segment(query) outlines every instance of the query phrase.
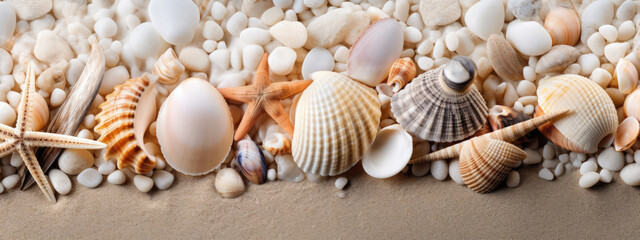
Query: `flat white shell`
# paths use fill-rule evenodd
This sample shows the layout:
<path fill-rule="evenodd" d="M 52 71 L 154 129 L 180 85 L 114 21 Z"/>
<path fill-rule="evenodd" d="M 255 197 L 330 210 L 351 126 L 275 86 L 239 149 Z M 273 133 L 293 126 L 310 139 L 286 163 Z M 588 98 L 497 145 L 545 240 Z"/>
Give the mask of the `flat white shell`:
<path fill-rule="evenodd" d="M 368 175 L 377 178 L 389 178 L 400 172 L 407 164 L 411 157 L 413 149 L 413 141 L 411 136 L 398 124 L 394 124 L 386 127 L 379 131 L 374 141 L 369 150 L 365 155 L 362 161 L 363 168 Z"/>

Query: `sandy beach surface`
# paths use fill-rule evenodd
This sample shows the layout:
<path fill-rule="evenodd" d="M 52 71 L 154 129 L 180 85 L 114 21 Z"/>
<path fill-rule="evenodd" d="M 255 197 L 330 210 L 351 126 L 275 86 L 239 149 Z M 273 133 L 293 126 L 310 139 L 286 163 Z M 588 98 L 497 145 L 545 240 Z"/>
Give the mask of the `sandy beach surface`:
<path fill-rule="evenodd" d="M 76 185 L 69 195 L 59 197 L 56 204 L 49 204 L 36 187 L 25 192 L 13 191 L 0 195 L 0 213 L 3 221 L 0 239 L 114 239 L 182 239 L 186 238 L 249 239 L 481 239 L 563 239 L 596 238 L 605 239 L 638 238 L 640 219 L 640 190 L 622 183 L 617 174 L 612 184 L 600 184 L 590 189 L 583 189 L 578 186 L 579 171 L 572 171 L 551 182 L 537 177 L 538 166 L 521 168 L 521 185 L 517 188 L 500 187 L 491 194 L 478 194 L 448 179 L 441 183 L 429 175 L 421 178 L 403 175 L 384 180 L 374 179 L 366 175 L 359 165 L 347 174 L 350 182 L 341 199 L 332 179 L 321 183 L 292 183 L 280 181 L 266 183 L 260 186 L 249 184 L 246 193 L 237 199 L 222 199 L 213 189 L 213 176 L 195 177 L 180 175 L 169 190 L 141 193 L 130 183 L 119 186 L 108 184 L 105 179 L 99 188 L 91 189 Z"/>

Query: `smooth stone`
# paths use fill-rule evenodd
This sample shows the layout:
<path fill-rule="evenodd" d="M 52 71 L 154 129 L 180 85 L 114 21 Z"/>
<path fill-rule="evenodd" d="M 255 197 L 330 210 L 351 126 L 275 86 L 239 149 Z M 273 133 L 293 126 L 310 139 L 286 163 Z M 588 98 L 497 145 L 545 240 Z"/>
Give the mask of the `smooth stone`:
<path fill-rule="evenodd" d="M 548 32 L 544 28 L 544 27 L 537 22 L 533 21 L 528 21 L 524 22 L 516 20 L 507 25 L 506 35 L 506 39 L 513 45 L 515 49 L 524 54 L 530 56 L 539 56 L 549 51 L 552 46 L 552 40 Z"/>
<path fill-rule="evenodd" d="M 460 173 L 459 165 L 459 161 L 457 160 L 452 160 L 449 165 L 449 175 L 453 181 L 460 185 L 465 185 L 465 183 Z"/>
<path fill-rule="evenodd" d="M 244 13 L 240 12 L 237 12 L 231 16 L 227 21 L 226 26 L 226 30 L 233 36 L 238 36 L 242 30 L 246 28 L 248 23 L 248 18 Z"/>
<path fill-rule="evenodd" d="M 277 7 L 273 7 L 265 11 L 261 16 L 260 21 L 265 24 L 269 26 L 272 26 L 278 22 L 284 19 L 285 14 L 282 8 Z"/>
<path fill-rule="evenodd" d="M 153 188 L 154 184 L 153 180 L 149 177 L 142 175 L 137 175 L 133 178 L 133 182 L 136 188 L 140 191 L 144 193 L 148 192 Z"/>
<path fill-rule="evenodd" d="M 305 179 L 305 174 L 297 165 L 293 160 L 292 154 L 287 154 L 285 155 L 280 155 L 276 156 L 275 160 L 277 165 L 277 178 L 285 181 L 292 182 L 299 182 Z"/>
<path fill-rule="evenodd" d="M 613 176 L 612 172 L 606 169 L 602 169 L 600 172 L 600 181 L 606 183 L 610 183 L 612 181 L 613 177 Z"/>
<path fill-rule="evenodd" d="M 275 7 L 282 8 L 290 8 L 293 3 L 293 0 L 273 0 Z"/>
<path fill-rule="evenodd" d="M 310 79 L 310 75 L 314 72 L 319 71 L 331 71 L 334 67 L 335 63 L 331 52 L 326 49 L 319 47 L 315 47 L 307 54 L 302 65 L 301 71 L 304 79 Z"/>
<path fill-rule="evenodd" d="M 633 1 L 623 1 L 618 8 L 616 12 L 616 18 L 622 20 L 632 20 L 635 15 L 637 11 L 637 2 Z"/>
<path fill-rule="evenodd" d="M 224 32 L 222 28 L 219 24 L 214 21 L 208 20 L 210 21 L 206 21 L 204 26 L 202 32 L 203 37 L 210 40 L 218 41 L 222 39 L 224 35 Z"/>
<path fill-rule="evenodd" d="M 200 17 L 198 8 L 192 0 L 154 0 L 149 2 L 148 11 L 150 20 L 156 30 L 166 42 L 176 45 L 182 45 L 191 42 L 194 36 Z"/>
<path fill-rule="evenodd" d="M 265 45 L 271 42 L 271 36 L 268 30 L 256 27 L 250 27 L 241 31 L 239 37 L 242 41 L 248 44 L 252 44 Z"/>
<path fill-rule="evenodd" d="M 518 19 L 524 21 L 533 21 L 538 18 L 538 14 L 542 5 L 540 0 L 509 0 L 507 6 L 509 11 Z"/>
<path fill-rule="evenodd" d="M 584 54 L 579 57 L 577 62 L 580 66 L 580 74 L 586 76 L 591 74 L 594 70 L 600 66 L 600 61 L 598 57 L 594 54 Z"/>
<path fill-rule="evenodd" d="M 636 186 L 640 185 L 640 164 L 634 163 L 636 164 L 630 164 L 624 167 L 620 172 L 620 178 L 627 184 L 632 186 Z"/>
<path fill-rule="evenodd" d="M 481 0 L 469 8 L 466 13 L 464 19 L 466 24 L 472 32 L 485 41 L 492 34 L 501 32 L 505 18 L 504 6 L 501 0 Z"/>
<path fill-rule="evenodd" d="M 257 69 L 258 66 L 262 56 L 264 53 L 264 49 L 259 45 L 253 44 L 249 44 L 242 49 L 242 57 L 243 65 L 245 69 L 250 69 L 252 70 Z"/>
<path fill-rule="evenodd" d="M 31 20 L 39 18 L 43 16 L 53 9 L 53 5 L 52 0 L 15 0 L 11 2 L 19 18 L 23 20 Z"/>
<path fill-rule="evenodd" d="M 48 175 L 52 185 L 56 192 L 62 195 L 66 195 L 67 194 L 71 191 L 72 185 L 70 178 L 63 172 L 57 169 L 52 169 L 49 173 Z"/>
<path fill-rule="evenodd" d="M 636 34 L 636 30 L 635 26 L 631 20 L 630 20 L 623 22 L 618 28 L 618 33 L 617 40 L 620 41 L 626 41 L 630 39 Z"/>
<path fill-rule="evenodd" d="M 507 187 L 514 188 L 519 186 L 520 180 L 520 175 L 518 171 L 512 170 L 508 175 L 506 181 L 505 179 L 506 185 Z"/>
<path fill-rule="evenodd" d="M 147 59 L 153 56 L 159 56 L 162 52 L 166 50 L 167 44 L 156 30 L 153 25 L 149 22 L 145 22 L 135 27 L 129 34 L 128 41 L 127 43 L 134 56 L 139 59 Z"/>
<path fill-rule="evenodd" d="M 559 164 L 555 167 L 554 174 L 557 178 L 558 177 L 564 174 L 565 171 L 564 164 L 561 163 Z"/>
<path fill-rule="evenodd" d="M 622 42 L 624 43 L 611 43 L 605 46 L 604 49 L 604 55 L 609 62 L 615 65 L 618 61 L 619 59 L 624 57 L 627 51 L 630 47 L 630 44 L 626 42 Z"/>
<path fill-rule="evenodd" d="M 276 74 L 284 76 L 290 73 L 293 69 L 297 56 L 296 52 L 292 49 L 287 47 L 276 47 L 271 53 L 268 57 L 268 63 L 271 71 Z"/>
<path fill-rule="evenodd" d="M 597 157 L 597 162 L 599 166 L 605 169 L 612 171 L 619 171 L 624 167 L 625 161 L 624 154 L 621 152 L 616 151 L 613 147 L 608 147 L 600 152 L 600 153 Z"/>
<path fill-rule="evenodd" d="M 580 166 L 579 172 L 583 175 L 589 172 L 593 172 L 597 171 L 598 166 L 596 162 L 594 161 L 589 161 L 582 163 Z"/>
<path fill-rule="evenodd" d="M 345 177 L 341 177 L 337 178 L 334 184 L 337 189 L 339 190 L 343 190 L 344 188 L 348 183 L 348 179 Z"/>
<path fill-rule="evenodd" d="M 122 66 L 118 66 L 108 70 L 104 72 L 102 82 L 99 89 L 99 94 L 105 96 L 110 93 L 113 92 L 115 87 L 122 84 L 127 80 L 131 78 L 126 67 Z"/>
<path fill-rule="evenodd" d="M 272 26 L 269 31 L 272 37 L 280 42 L 285 46 L 293 49 L 302 47 L 307 41 L 307 30 L 304 25 L 300 22 L 294 21 L 288 21 L 284 20 L 286 21 L 281 21 Z"/>
<path fill-rule="evenodd" d="M 117 26 L 115 22 L 110 18 L 103 18 L 99 20 L 94 24 L 94 30 L 98 35 L 101 38 L 109 38 L 114 36 L 117 32 Z"/>
<path fill-rule="evenodd" d="M 209 70 L 210 64 L 209 58 L 207 53 L 203 49 L 196 47 L 191 46 L 182 49 L 179 54 L 179 58 L 180 62 L 184 65 L 186 69 L 196 72 L 206 72 Z"/>
<path fill-rule="evenodd" d="M 37 37 L 36 42 L 33 49 L 34 55 L 38 60 L 52 64 L 57 62 L 61 60 L 65 60 L 67 61 L 71 60 L 74 56 L 73 52 L 68 43 L 61 37 L 57 34 L 50 30 L 43 30 L 38 33 Z"/>
<path fill-rule="evenodd" d="M 460 5 L 457 0 L 420 0 L 419 3 L 419 12 L 425 25 L 429 27 L 449 24 L 459 19 L 461 15 L 461 9 Z"/>
<path fill-rule="evenodd" d="M 59 169 L 67 174 L 71 175 L 75 175 L 80 174 L 84 170 L 93 166 L 94 162 L 94 158 L 92 154 L 88 150 L 80 149 L 67 149 L 59 156 L 58 163 Z"/>
<path fill-rule="evenodd" d="M 607 41 L 609 42 L 613 42 L 617 40 L 618 34 L 617 28 L 611 25 L 607 24 L 605 25 L 600 26 L 598 30 L 601 35 L 602 33 L 603 38 Z"/>
<path fill-rule="evenodd" d="M 210 54 L 209 57 L 210 61 L 215 64 L 214 65 L 223 70 L 227 70 L 229 68 L 230 64 L 230 53 L 228 49 L 217 49 Z"/>
<path fill-rule="evenodd" d="M 124 173 L 120 170 L 115 170 L 115 171 L 108 175 L 107 180 L 110 184 L 118 185 L 122 184 L 126 181 L 126 177 Z"/>
<path fill-rule="evenodd" d="M 587 27 L 595 29 L 599 28 L 601 25 L 608 24 L 613 20 L 614 12 L 614 6 L 611 0 L 599 0 L 591 3 L 584 9 L 580 15 L 583 28 Z"/>
<path fill-rule="evenodd" d="M 50 103 L 53 108 L 60 106 L 65 100 L 67 95 L 65 91 L 58 88 L 55 88 L 52 92 L 50 98 Z"/>
<path fill-rule="evenodd" d="M 554 175 L 550 170 L 546 168 L 543 168 L 539 171 L 538 176 L 541 178 L 550 181 L 554 179 Z"/>
<path fill-rule="evenodd" d="M 17 118 L 17 114 L 9 104 L 5 102 L 0 102 L 0 123 L 9 126 L 13 126 L 15 123 Z"/>
<path fill-rule="evenodd" d="M 102 164 L 98 167 L 98 171 L 103 175 L 108 175 L 115 171 L 116 167 L 116 166 L 112 161 L 108 161 Z"/>
<path fill-rule="evenodd" d="M 78 175 L 77 178 L 78 183 L 86 187 L 90 188 L 94 188 L 98 186 L 102 181 L 103 176 L 96 169 L 92 168 L 87 168 Z"/>
<path fill-rule="evenodd" d="M 442 181 L 446 179 L 448 175 L 448 165 L 447 161 L 443 160 L 436 160 L 438 161 L 433 161 L 431 164 L 430 170 L 433 177 L 437 180 Z"/>
<path fill-rule="evenodd" d="M 16 14 L 14 9 L 10 2 L 0 2 L 0 45 L 3 45 L 4 42 L 12 37 L 16 26 Z"/>
<path fill-rule="evenodd" d="M 606 46 L 606 42 L 604 37 L 603 37 L 601 33 L 597 32 L 593 34 L 587 39 L 587 45 L 593 54 L 600 56 L 604 55 L 604 47 Z"/>
<path fill-rule="evenodd" d="M 214 19 L 219 21 L 223 19 L 225 17 L 227 10 L 225 6 L 225 5 L 218 1 L 215 1 L 212 6 L 211 9 L 211 15 Z"/>
<path fill-rule="evenodd" d="M 335 45 L 343 41 L 351 28 L 350 19 L 354 12 L 344 9 L 337 9 L 328 12 L 325 14 L 318 17 L 311 21 L 307 27 L 308 40 L 314 47 L 318 46 L 327 48 Z"/>
<path fill-rule="evenodd" d="M 579 182 L 579 186 L 583 188 L 589 188 L 593 186 L 599 182 L 601 177 L 600 176 L 598 173 L 594 172 L 590 172 L 580 177 Z"/>
<path fill-rule="evenodd" d="M 2 82 L 8 81 L 10 80 L 1 80 L 2 79 L 11 76 L 1 76 L 4 75 L 8 75 L 10 74 L 12 70 L 14 65 L 13 60 L 10 54 L 5 50 L 1 48 L 0 49 L 0 76 L 0 84 L 2 84 Z M 9 89 L 0 88 L 0 92 L 3 92 Z M 2 40 L 0 38 L 0 45 L 2 44 Z M 13 78 L 11 81 L 13 82 Z"/>
<path fill-rule="evenodd" d="M 270 181 L 275 181 L 277 176 L 276 171 L 275 169 L 269 169 L 267 172 L 267 179 Z"/>
<path fill-rule="evenodd" d="M 3 179 L 2 180 L 2 184 L 4 187 L 4 188 L 8 190 L 13 188 L 17 186 L 18 182 L 19 182 L 20 176 L 16 174 L 12 174 L 12 175 L 7 176 Z"/>
<path fill-rule="evenodd" d="M 153 172 L 153 180 L 156 187 L 160 190 L 165 190 L 169 188 L 172 184 L 174 180 L 174 175 L 166 171 L 162 170 L 158 170 Z"/>

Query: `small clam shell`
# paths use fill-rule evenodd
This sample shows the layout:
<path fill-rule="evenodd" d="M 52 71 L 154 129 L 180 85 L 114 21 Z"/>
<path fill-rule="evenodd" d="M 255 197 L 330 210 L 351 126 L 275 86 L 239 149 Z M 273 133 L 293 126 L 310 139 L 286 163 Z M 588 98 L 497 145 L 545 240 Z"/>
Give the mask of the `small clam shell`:
<path fill-rule="evenodd" d="M 43 129 L 47 124 L 49 120 L 49 110 L 48 105 L 46 101 L 41 95 L 37 93 L 33 95 L 35 96 L 34 108 L 32 112 L 32 118 L 33 116 L 32 123 L 31 121 L 33 131 L 38 131 Z"/>
<path fill-rule="evenodd" d="M 581 32 L 581 26 L 580 19 L 577 13 L 572 9 L 562 7 L 558 7 L 551 10 L 547 15 L 544 22 L 544 27 L 549 33 L 552 39 L 552 45 L 567 45 L 572 46 L 576 44 L 580 38 Z"/>
<path fill-rule="evenodd" d="M 236 168 L 250 181 L 255 184 L 261 184 L 266 181 L 267 173 L 267 168 L 265 158 L 261 150 L 256 143 L 249 139 L 246 139 L 239 141 L 237 145 L 236 158 L 237 163 Z"/>
<path fill-rule="evenodd" d="M 263 148 L 273 155 L 275 156 L 278 155 L 287 154 L 291 153 L 291 140 L 285 135 L 281 133 L 276 132 L 276 133 L 270 135 L 265 138 L 262 143 Z"/>
<path fill-rule="evenodd" d="M 616 151 L 623 151 L 629 149 L 635 142 L 640 132 L 640 124 L 635 117 L 627 117 L 617 128 L 614 140 L 614 144 Z"/>
<path fill-rule="evenodd" d="M 459 167 L 461 176 L 467 187 L 476 192 L 481 193 L 486 193 L 490 192 L 498 186 L 507 176 L 514 167 L 518 166 L 519 162 L 525 159 L 527 156 L 526 152 L 514 145 L 504 141 L 483 137 L 479 137 L 471 140 L 463 146 L 460 155 Z"/>
<path fill-rule="evenodd" d="M 401 89 L 408 83 L 415 78 L 416 74 L 416 68 L 415 64 L 411 58 L 406 57 L 401 59 L 396 60 L 391 67 L 388 79 L 387 84 L 393 87 L 393 92 L 396 93 Z"/>
<path fill-rule="evenodd" d="M 528 120 L 532 118 L 524 114 L 516 111 L 511 108 L 506 106 L 496 105 L 489 110 L 489 114 L 488 121 L 490 124 L 492 131 L 496 131 L 503 128 Z M 534 130 L 522 138 L 520 138 L 513 142 L 518 143 L 527 142 L 534 137 L 538 130 Z"/>
<path fill-rule="evenodd" d="M 618 62 L 615 69 L 612 81 L 617 82 L 618 88 L 622 94 L 629 94 L 635 90 L 638 84 L 638 72 L 635 66 L 628 60 L 622 57 Z"/>
<path fill-rule="evenodd" d="M 486 46 L 488 58 L 494 70 L 500 77 L 511 80 L 520 80 L 524 79 L 523 73 L 523 69 L 526 65 L 522 58 L 518 54 L 508 41 L 500 34 L 492 34 L 487 40 Z"/>
<path fill-rule="evenodd" d="M 245 190 L 245 186 L 241 176 L 239 175 L 237 171 L 232 168 L 225 168 L 218 171 L 215 178 L 214 185 L 217 191 L 221 197 L 226 198 L 234 198 L 239 196 L 243 194 Z"/>
<path fill-rule="evenodd" d="M 379 131 L 375 138 L 375 140 L 362 160 L 362 164 L 365 172 L 369 175 L 376 178 L 388 178 L 393 176 L 400 172 L 407 164 L 411 157 L 413 150 L 413 142 L 412 138 L 400 125 L 396 124 L 385 127 Z"/>
<path fill-rule="evenodd" d="M 565 45 L 556 45 L 551 48 L 551 50 L 541 57 L 535 67 L 535 72 L 540 74 L 544 74 L 549 72 L 553 72 L 562 71 L 570 65 L 576 62 L 581 54 L 576 48 L 571 46 Z"/>
<path fill-rule="evenodd" d="M 162 54 L 155 64 L 153 69 L 153 73 L 158 76 L 158 81 L 165 84 L 171 84 L 175 83 L 185 70 L 184 66 L 179 60 L 176 54 L 172 48 L 168 48 L 166 52 Z"/>
<path fill-rule="evenodd" d="M 400 56 L 403 47 L 404 39 L 404 34 L 401 26 L 396 20 L 389 18 L 384 18 L 373 23 L 367 28 L 353 45 L 349 53 L 347 64 L 347 75 L 371 87 L 375 87 L 379 83 L 386 77 L 391 66 Z"/>
<path fill-rule="evenodd" d="M 623 107 L 624 113 L 626 117 L 635 117 L 636 119 L 640 119 L 640 88 L 636 89 L 632 92 L 632 93 L 628 95 L 624 101 Z"/>

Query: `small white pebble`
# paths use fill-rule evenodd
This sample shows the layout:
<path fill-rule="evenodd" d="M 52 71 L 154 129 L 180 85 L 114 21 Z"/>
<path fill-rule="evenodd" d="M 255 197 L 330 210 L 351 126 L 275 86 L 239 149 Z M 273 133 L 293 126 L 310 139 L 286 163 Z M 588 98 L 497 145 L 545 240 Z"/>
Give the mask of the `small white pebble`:
<path fill-rule="evenodd" d="M 343 190 L 346 185 L 347 185 L 348 181 L 349 180 L 345 177 L 341 177 L 337 178 L 334 185 L 339 190 Z"/>
<path fill-rule="evenodd" d="M 634 156 L 631 154 L 627 153 L 623 156 L 625 156 L 625 161 L 627 164 L 634 163 Z"/>
<path fill-rule="evenodd" d="M 568 154 L 564 153 L 566 154 L 562 154 L 558 156 L 559 161 L 564 164 L 565 162 L 566 164 L 569 160 L 569 154 Z"/>
<path fill-rule="evenodd" d="M 154 184 L 153 180 L 149 177 L 142 175 L 137 175 L 133 178 L 133 182 L 136 188 L 140 191 L 145 193 L 150 191 L 154 185 Z"/>
<path fill-rule="evenodd" d="M 49 173 L 48 175 L 51 182 L 51 184 L 55 190 L 57 192 L 62 195 L 66 195 L 67 194 L 71 191 L 72 185 L 72 184 L 68 176 L 63 172 L 57 169 L 52 169 Z"/>
<path fill-rule="evenodd" d="M 122 184 L 126 181 L 126 177 L 122 171 L 121 170 L 117 170 L 108 175 L 107 180 L 110 184 L 118 185 Z"/>
<path fill-rule="evenodd" d="M 77 137 L 91 140 L 95 140 L 93 138 L 93 133 L 90 131 L 86 129 L 82 129 L 77 135 Z"/>
<path fill-rule="evenodd" d="M 154 171 L 153 177 L 153 181 L 156 187 L 160 190 L 165 190 L 169 188 L 172 184 L 174 180 L 174 175 L 166 171 L 162 170 L 156 170 L 158 171 Z"/>
<path fill-rule="evenodd" d="M 433 161 L 431 164 L 430 170 L 433 177 L 437 180 L 442 181 L 446 179 L 448 174 L 448 169 L 447 162 L 444 160 L 436 160 L 438 161 Z"/>
<path fill-rule="evenodd" d="M 423 41 L 417 46 L 416 51 L 418 54 L 422 55 L 426 55 L 430 53 L 432 51 L 434 47 L 434 43 L 430 40 L 428 39 L 426 39 Z"/>
<path fill-rule="evenodd" d="M 542 167 L 545 168 L 553 169 L 554 168 L 560 163 L 559 160 L 555 159 L 545 159 L 542 163 Z"/>
<path fill-rule="evenodd" d="M 593 172 L 597 171 L 597 164 L 594 162 L 596 161 L 587 161 L 583 163 L 582 164 L 580 167 L 580 173 L 583 175 L 589 172 Z"/>
<path fill-rule="evenodd" d="M 596 32 L 591 35 L 587 40 L 587 45 L 589 49 L 593 53 L 597 55 L 598 56 L 602 56 L 604 53 L 604 48 L 606 45 L 605 39 L 601 34 L 601 33 Z"/>
<path fill-rule="evenodd" d="M 613 42 L 617 40 L 618 34 L 617 28 L 611 25 L 603 25 L 599 27 L 599 31 L 602 35 L 606 41 L 607 40 L 609 42 Z"/>
<path fill-rule="evenodd" d="M 112 173 L 116 169 L 116 165 L 111 161 L 107 161 L 98 167 L 98 171 L 103 175 L 108 175 Z"/>
<path fill-rule="evenodd" d="M 531 96 L 535 95 L 536 91 L 536 87 L 535 84 L 530 81 L 527 81 L 523 80 L 519 82 L 516 89 L 519 96 Z"/>
<path fill-rule="evenodd" d="M 432 58 L 428 57 L 421 57 L 417 59 L 417 64 L 420 69 L 426 71 L 431 69 L 434 65 L 434 61 Z"/>
<path fill-rule="evenodd" d="M 600 181 L 606 183 L 610 183 L 612 181 L 613 177 L 613 176 L 612 172 L 606 169 L 602 169 L 600 172 Z"/>
<path fill-rule="evenodd" d="M 620 41 L 626 41 L 630 39 L 635 35 L 636 31 L 633 21 L 629 20 L 624 22 L 618 27 L 618 36 L 617 40 Z"/>
<path fill-rule="evenodd" d="M 225 15 L 227 10 L 225 6 L 221 2 L 215 1 L 212 6 L 211 9 L 211 15 L 215 20 L 219 20 L 218 21 L 223 19 Z M 290 1 L 292 0 L 288 0 Z"/>
<path fill-rule="evenodd" d="M 50 103 L 53 108 L 60 106 L 65 101 L 66 97 L 66 93 L 65 91 L 58 88 L 55 88 L 52 92 L 50 98 Z"/>
<path fill-rule="evenodd" d="M 543 147 L 543 151 L 542 153 L 543 159 L 548 160 L 552 159 L 556 156 L 555 149 L 551 144 L 547 144 Z"/>
<path fill-rule="evenodd" d="M 572 164 L 568 162 L 569 163 L 565 163 L 564 166 L 566 172 L 572 171 L 574 168 Z"/>
<path fill-rule="evenodd" d="M 543 168 L 539 171 L 538 176 L 541 178 L 550 181 L 554 179 L 554 175 L 550 170 L 546 168 Z"/>
<path fill-rule="evenodd" d="M 96 169 L 92 168 L 87 168 L 79 174 L 78 173 L 77 179 L 78 183 L 86 187 L 90 188 L 94 188 L 98 186 L 101 182 L 103 177 L 102 176 Z"/>
<path fill-rule="evenodd" d="M 630 44 L 626 42 L 622 42 L 624 43 L 611 43 L 605 46 L 604 50 L 604 54 L 607 60 L 614 65 L 617 64 L 618 60 L 626 55 L 627 50 L 630 48 Z"/>
<path fill-rule="evenodd" d="M 533 105 L 526 105 L 523 110 L 522 113 L 526 115 L 532 115 L 534 113 L 535 109 Z"/>
<path fill-rule="evenodd" d="M 459 46 L 459 39 L 456 32 L 451 32 L 447 34 L 445 41 L 446 45 L 448 50 L 453 52 L 457 50 Z"/>
<path fill-rule="evenodd" d="M 420 30 L 414 27 L 406 27 L 404 33 L 404 38 L 406 42 L 412 43 L 416 43 L 422 40 L 423 36 Z"/>
<path fill-rule="evenodd" d="M 624 167 L 625 161 L 624 154 L 615 150 L 614 147 L 609 147 L 601 151 L 597 157 L 597 162 L 599 166 L 605 169 L 607 169 L 611 171 L 619 171 Z"/>
<path fill-rule="evenodd" d="M 537 73 L 536 75 L 534 68 L 530 67 L 531 66 L 527 66 L 523 68 L 523 74 L 526 80 L 532 82 L 536 80 Z"/>
<path fill-rule="evenodd" d="M 267 172 L 267 179 L 270 181 L 275 181 L 276 177 L 276 170 L 274 169 L 269 169 Z"/>
<path fill-rule="evenodd" d="M 565 171 L 564 164 L 558 164 L 555 169 L 554 171 L 554 175 L 557 177 L 558 177 L 564 174 Z"/>
<path fill-rule="evenodd" d="M 636 186 L 640 185 L 640 164 L 630 164 L 626 166 L 620 171 L 620 178 L 627 184 L 632 186 Z"/>
<path fill-rule="evenodd" d="M 460 185 L 465 185 L 465 183 L 460 173 L 459 165 L 459 161 L 457 160 L 452 160 L 449 165 L 449 175 L 453 181 Z"/>
<path fill-rule="evenodd" d="M 520 175 L 518 171 L 514 170 L 512 170 L 507 177 L 506 182 L 506 186 L 512 188 L 518 187 L 520 182 Z"/>
<path fill-rule="evenodd" d="M 581 176 L 581 177 L 579 180 L 579 186 L 583 188 L 589 188 L 593 186 L 599 182 L 600 180 L 600 176 L 598 173 L 594 172 L 589 172 L 585 174 Z"/>
<path fill-rule="evenodd" d="M 2 184 L 4 187 L 4 188 L 8 190 L 14 188 L 18 183 L 20 178 L 19 175 L 15 174 L 12 174 L 2 179 Z"/>
<path fill-rule="evenodd" d="M 542 162 L 542 157 L 537 151 L 530 148 L 525 148 L 524 150 L 527 154 L 527 156 L 523 161 L 524 164 L 529 164 L 529 165 L 533 164 L 537 164 L 541 162 Z"/>

